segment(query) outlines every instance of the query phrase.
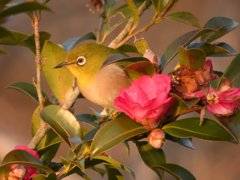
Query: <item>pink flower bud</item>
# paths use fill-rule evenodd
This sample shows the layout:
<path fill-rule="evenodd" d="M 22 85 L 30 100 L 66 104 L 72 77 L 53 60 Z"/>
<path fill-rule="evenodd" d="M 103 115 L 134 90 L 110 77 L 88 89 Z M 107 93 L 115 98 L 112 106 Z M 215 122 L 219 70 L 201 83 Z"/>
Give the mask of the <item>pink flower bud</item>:
<path fill-rule="evenodd" d="M 165 140 L 165 134 L 163 130 L 159 129 L 156 129 L 152 130 L 150 134 L 148 136 L 148 143 L 153 147 L 157 149 L 161 148 Z"/>
<path fill-rule="evenodd" d="M 138 123 L 142 124 L 147 127 L 149 125 L 154 123 L 158 125 L 160 119 L 164 117 L 170 107 L 175 103 L 175 99 L 173 97 L 169 97 L 168 93 L 169 93 L 171 86 L 171 79 L 169 76 L 162 74 L 154 74 L 152 78 L 147 75 L 142 76 L 138 79 L 132 82 L 131 86 L 127 89 L 126 87 L 120 91 L 119 96 L 115 100 L 115 108 L 123 112 Z M 154 124 L 154 126 L 149 129 L 157 128 Z"/>

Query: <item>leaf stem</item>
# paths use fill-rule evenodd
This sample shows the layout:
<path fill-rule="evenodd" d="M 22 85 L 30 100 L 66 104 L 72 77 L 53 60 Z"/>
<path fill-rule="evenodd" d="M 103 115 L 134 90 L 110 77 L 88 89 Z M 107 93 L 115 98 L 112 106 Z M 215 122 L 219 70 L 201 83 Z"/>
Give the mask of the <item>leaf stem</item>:
<path fill-rule="evenodd" d="M 38 19 L 37 12 L 33 12 L 33 25 L 35 37 L 36 55 L 35 59 L 36 67 L 36 83 L 33 84 L 35 84 L 38 96 L 39 103 L 40 109 L 43 109 L 44 107 L 44 99 L 42 95 L 41 84 L 41 60 L 40 45 L 40 41 L 38 25 Z M 28 146 L 31 149 L 35 149 L 37 145 L 41 140 L 47 132 L 49 130 L 49 126 L 43 121 L 41 121 L 41 124 L 37 131 L 35 135 L 30 142 Z"/>

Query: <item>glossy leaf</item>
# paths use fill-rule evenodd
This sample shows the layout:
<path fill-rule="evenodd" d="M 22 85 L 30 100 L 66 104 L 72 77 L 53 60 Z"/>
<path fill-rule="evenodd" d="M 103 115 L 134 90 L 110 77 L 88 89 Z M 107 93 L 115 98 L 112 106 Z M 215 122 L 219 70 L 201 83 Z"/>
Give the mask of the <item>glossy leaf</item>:
<path fill-rule="evenodd" d="M 154 7 L 155 11 L 155 17 L 156 17 L 166 8 L 170 1 L 171 0 L 152 0 L 152 3 Z"/>
<path fill-rule="evenodd" d="M 145 141 L 137 141 L 136 143 L 137 147 L 142 159 L 146 165 L 155 171 L 162 180 L 164 176 L 164 174 L 163 170 L 155 168 L 151 168 L 157 165 L 164 164 L 166 163 L 166 160 L 164 152 L 162 149 L 156 149 L 154 148 Z"/>
<path fill-rule="evenodd" d="M 169 93 L 169 95 L 175 99 L 176 99 L 176 101 L 172 107 L 172 112 L 173 110 L 171 117 L 175 117 L 181 113 L 182 112 L 186 110 L 187 108 L 188 110 L 188 107 L 186 103 L 177 95 L 173 93 Z"/>
<path fill-rule="evenodd" d="M 147 42 L 144 38 L 139 38 L 141 39 L 136 39 L 134 43 L 138 51 L 142 56 L 148 48 L 149 50 L 150 48 Z"/>
<path fill-rule="evenodd" d="M 0 39 L 7 36 L 11 35 L 11 32 L 5 28 L 4 28 L 0 26 Z"/>
<path fill-rule="evenodd" d="M 36 149 L 38 153 L 41 158 L 42 163 L 48 166 L 51 162 L 51 161 L 54 157 L 56 153 L 57 152 L 61 142 L 63 142 L 61 138 L 51 129 L 50 129 L 38 144 L 36 148 Z M 39 115 L 40 109 L 40 107 L 38 107 L 34 112 L 32 118 L 31 124 L 32 134 L 32 136 L 33 138 L 41 124 L 41 119 Z"/>
<path fill-rule="evenodd" d="M 73 114 L 67 110 L 65 110 L 58 106 L 50 105 L 52 106 L 47 106 L 47 107 L 40 111 L 40 116 L 42 119 L 44 121 L 49 124 L 52 129 L 71 147 L 72 147 L 72 142 L 71 144 L 70 138 L 74 137 L 75 136 L 81 139 L 82 139 L 82 133 L 80 125 Z"/>
<path fill-rule="evenodd" d="M 116 49 L 120 50 L 118 51 L 127 52 L 138 53 L 138 51 L 136 47 L 132 45 L 128 44 L 123 44 L 123 45 Z"/>
<path fill-rule="evenodd" d="M 60 46 L 49 41 L 46 41 L 43 47 L 42 54 L 42 69 L 47 82 L 55 96 L 58 100 L 60 103 L 66 101 L 73 91 L 73 89 L 75 82 L 74 77 L 70 71 L 66 68 L 61 68 L 53 69 L 55 66 L 65 61 L 65 60 L 67 56 L 67 52 L 61 47 Z"/>
<path fill-rule="evenodd" d="M 131 174 L 133 177 L 134 179 L 135 177 L 135 175 L 133 171 L 128 167 L 124 165 L 109 157 L 105 156 L 96 156 L 95 158 L 94 156 L 94 160 L 100 160 L 100 162 L 102 161 L 109 164 L 110 165 L 114 167 L 116 167 L 124 170 Z"/>
<path fill-rule="evenodd" d="M 34 34 L 28 37 L 28 38 L 23 40 L 23 44 L 24 42 L 26 46 L 29 47 L 30 50 L 34 53 L 36 53 L 35 37 L 35 35 Z M 41 51 L 46 40 L 50 39 L 51 36 L 52 35 L 47 32 L 41 31 L 40 33 L 39 31 L 39 36 L 40 40 L 39 38 L 40 44 L 40 49 Z"/>
<path fill-rule="evenodd" d="M 133 26 L 129 33 L 130 35 L 133 31 L 137 26 L 139 22 L 139 17 L 138 10 L 134 2 L 132 1 L 134 0 L 125 0 L 126 3 L 129 8 L 130 11 L 133 18 L 134 25 Z"/>
<path fill-rule="evenodd" d="M 108 19 L 111 11 L 114 6 L 118 1 L 119 0 L 110 0 L 106 1 L 105 9 L 105 13 L 106 19 Z"/>
<path fill-rule="evenodd" d="M 147 75 L 152 76 L 155 74 L 156 74 L 156 69 L 151 62 L 145 61 L 138 61 L 140 62 L 136 62 L 128 65 L 124 68 L 124 70 L 129 77 L 133 80 L 135 80 L 139 78 L 143 75 Z"/>
<path fill-rule="evenodd" d="M 166 133 L 166 139 L 176 143 L 192 149 L 195 149 L 193 145 L 192 144 L 192 139 L 190 138 L 178 138 L 170 135 Z"/>
<path fill-rule="evenodd" d="M 230 64 L 225 71 L 223 75 L 225 77 L 230 81 L 231 81 L 232 85 L 238 88 L 240 88 L 240 74 L 239 70 L 240 58 L 240 54 L 238 54 L 231 62 Z"/>
<path fill-rule="evenodd" d="M 36 89 L 36 87 L 32 84 L 25 82 L 18 82 L 14 83 L 6 87 L 7 88 L 11 89 L 15 89 L 21 92 L 22 92 L 34 100 L 38 103 L 39 103 L 38 97 Z M 46 104 L 50 104 L 50 101 L 48 97 L 45 92 L 42 91 L 43 98 L 45 99 Z"/>
<path fill-rule="evenodd" d="M 170 163 L 166 164 L 156 165 L 151 168 L 155 169 L 159 169 L 163 170 L 167 172 L 173 176 L 178 180 L 196 180 L 196 179 L 189 171 L 182 167 L 178 165 L 174 164 L 171 164 Z"/>
<path fill-rule="evenodd" d="M 216 45 L 218 44 L 211 44 L 207 43 L 202 46 L 200 48 L 205 52 L 206 56 L 212 56 L 216 57 L 217 55 L 217 57 L 222 56 L 232 56 L 233 54 L 231 52 L 224 48 L 219 46 Z"/>
<path fill-rule="evenodd" d="M 0 13 L 0 18 L 16 14 L 28 11 L 32 11 L 41 10 L 52 11 L 51 9 L 46 6 L 45 5 L 33 2 L 25 2 L 27 3 L 22 3 L 15 6 L 13 6 L 4 10 L 1 12 Z"/>
<path fill-rule="evenodd" d="M 105 124 L 96 134 L 93 140 L 90 151 L 91 154 L 90 157 L 93 158 L 98 155 L 115 146 L 129 138 L 137 135 L 140 134 L 147 132 L 147 130 L 141 125 L 137 123 L 131 119 L 127 117 L 119 117 Z"/>
<path fill-rule="evenodd" d="M 210 32 L 206 34 L 202 35 L 201 40 L 202 41 L 207 40 L 207 42 L 211 42 L 221 37 L 237 27 L 238 25 L 238 23 L 231 19 L 226 17 L 214 17 L 209 20 L 204 27 L 205 28 L 210 28 L 215 30 L 218 32 Z"/>
<path fill-rule="evenodd" d="M 6 175 L 7 175 L 9 170 L 10 170 L 11 165 L 16 164 L 29 165 L 27 166 L 35 167 L 42 170 L 43 171 L 47 173 L 49 173 L 53 172 L 51 169 L 45 166 L 41 165 L 40 161 L 34 156 L 28 152 L 24 150 L 19 150 L 19 149 L 17 150 L 13 150 L 8 153 L 3 159 L 0 165 L 0 176 L 5 174 Z"/>
<path fill-rule="evenodd" d="M 235 139 L 237 143 L 238 142 L 239 144 L 240 132 L 240 111 L 237 112 L 237 113 L 232 116 L 228 117 L 221 117 L 215 116 L 215 117 L 218 121 L 219 122 L 230 132 Z"/>
<path fill-rule="evenodd" d="M 109 165 L 105 165 L 106 171 L 107 171 L 107 175 L 109 180 L 124 180 L 124 177 L 123 176 L 118 169 L 117 169 L 113 166 Z"/>
<path fill-rule="evenodd" d="M 185 47 L 190 43 L 202 35 L 206 33 L 216 31 L 212 29 L 202 29 L 200 30 L 195 30 L 187 33 L 181 36 L 171 43 L 167 48 L 163 54 L 161 58 L 161 69 L 163 70 L 168 63 L 178 54 L 179 46 L 181 46 Z"/>
<path fill-rule="evenodd" d="M 228 44 L 224 42 L 218 42 L 216 43 L 215 44 L 215 45 L 224 49 L 230 52 L 231 55 L 237 55 L 238 53 L 232 48 L 234 47 L 232 47 Z M 228 56 L 228 54 L 222 53 L 224 54 L 220 54 L 219 56 Z"/>
<path fill-rule="evenodd" d="M 194 26 L 198 28 L 202 28 L 201 27 L 197 19 L 192 13 L 186 12 L 176 12 L 174 13 L 173 13 L 164 17 L 164 18 L 175 21 L 180 22 L 186 24 L 188 24 Z"/>
<path fill-rule="evenodd" d="M 79 43 L 84 41 L 87 40 L 96 40 L 96 37 L 93 32 L 90 32 L 81 37 L 76 37 L 69 39 L 62 44 L 63 48 L 68 52 L 70 52 L 71 48 L 72 48 Z"/>
<path fill-rule="evenodd" d="M 118 54 L 114 54 L 116 55 L 109 56 L 104 62 L 101 68 L 103 68 L 103 67 L 112 63 L 116 63 L 123 67 L 125 67 L 132 63 L 143 61 L 145 61 L 149 62 L 150 61 L 146 58 L 142 57 L 127 57 L 124 55 Z"/>
<path fill-rule="evenodd" d="M 179 64 L 180 66 L 185 65 L 192 68 L 203 68 L 205 65 L 206 60 L 206 56 L 203 50 L 199 49 L 190 49 L 186 50 L 186 49 L 180 46 L 179 49 Z"/>
<path fill-rule="evenodd" d="M 11 45 L 20 45 L 25 46 L 25 43 L 24 45 L 23 40 L 29 37 L 27 34 L 22 33 L 14 31 L 9 31 L 10 34 L 1 38 L 0 39 L 0 44 Z"/>
<path fill-rule="evenodd" d="M 235 140 L 228 131 L 216 122 L 212 120 L 208 119 L 204 119 L 204 121 L 203 125 L 199 125 L 201 119 L 197 118 L 193 117 L 194 118 L 188 118 L 179 120 L 169 123 L 162 128 L 165 132 L 173 136 L 180 138 L 195 138 L 212 141 L 223 141 L 236 142 Z"/>
<path fill-rule="evenodd" d="M 99 124 L 96 122 L 98 121 L 100 117 L 96 117 L 96 115 L 88 114 L 81 114 L 74 116 L 76 117 L 78 121 L 85 123 L 93 127 L 99 127 Z"/>
<path fill-rule="evenodd" d="M 33 180 L 57 180 L 56 174 L 52 172 L 53 173 L 46 174 L 48 175 L 39 174 L 35 175 L 32 179 Z"/>

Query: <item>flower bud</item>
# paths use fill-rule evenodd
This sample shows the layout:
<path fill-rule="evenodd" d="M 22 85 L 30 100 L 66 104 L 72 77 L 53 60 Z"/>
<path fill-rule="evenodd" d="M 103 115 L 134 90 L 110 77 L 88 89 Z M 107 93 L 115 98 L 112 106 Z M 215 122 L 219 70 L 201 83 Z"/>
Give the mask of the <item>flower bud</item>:
<path fill-rule="evenodd" d="M 148 143 L 153 147 L 157 149 L 160 149 L 162 146 L 165 140 L 165 134 L 163 130 L 159 129 L 156 129 L 152 130 L 148 136 Z"/>
<path fill-rule="evenodd" d="M 17 167 L 13 167 L 15 168 L 11 170 L 8 176 L 8 179 L 11 180 L 20 180 L 24 178 L 27 172 L 27 169 L 22 165 L 12 165 Z"/>

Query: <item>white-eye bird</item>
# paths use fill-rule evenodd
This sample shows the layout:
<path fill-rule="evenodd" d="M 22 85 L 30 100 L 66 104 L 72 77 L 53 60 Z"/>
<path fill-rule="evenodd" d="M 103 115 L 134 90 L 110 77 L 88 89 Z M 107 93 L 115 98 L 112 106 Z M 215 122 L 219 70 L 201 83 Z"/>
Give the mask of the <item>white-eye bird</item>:
<path fill-rule="evenodd" d="M 68 55 L 66 61 L 56 66 L 55 68 L 65 67 L 69 69 L 72 74 L 76 77 L 78 87 L 83 96 L 94 103 L 107 108 L 114 109 L 114 99 L 119 95 L 119 91 L 123 88 L 129 87 L 132 81 L 126 74 L 117 64 L 113 63 L 101 68 L 105 60 L 111 55 L 120 54 L 124 55 L 121 51 L 100 45 L 98 44 L 91 43 L 87 44 L 84 44 L 80 46 L 73 49 Z"/>

